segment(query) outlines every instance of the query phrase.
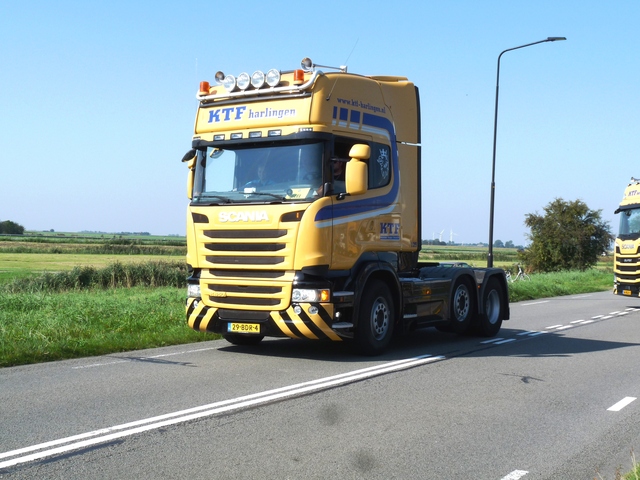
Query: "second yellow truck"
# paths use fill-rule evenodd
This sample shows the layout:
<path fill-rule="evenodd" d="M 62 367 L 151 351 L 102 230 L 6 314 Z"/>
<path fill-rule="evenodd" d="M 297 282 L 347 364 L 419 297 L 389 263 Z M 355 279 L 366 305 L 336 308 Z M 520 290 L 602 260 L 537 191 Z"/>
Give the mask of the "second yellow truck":
<path fill-rule="evenodd" d="M 640 293 L 640 180 L 632 177 L 624 192 L 623 198 L 615 213 L 620 214 L 619 231 L 615 240 L 614 251 L 614 293 L 621 295 L 639 297 Z"/>

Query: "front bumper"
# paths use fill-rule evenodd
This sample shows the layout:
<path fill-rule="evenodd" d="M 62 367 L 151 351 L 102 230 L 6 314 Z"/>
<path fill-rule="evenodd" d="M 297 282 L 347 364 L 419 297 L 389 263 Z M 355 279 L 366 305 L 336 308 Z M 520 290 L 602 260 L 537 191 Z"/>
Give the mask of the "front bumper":
<path fill-rule="evenodd" d="M 188 297 L 186 307 L 188 323 L 191 328 L 198 331 L 223 334 L 239 332 L 231 329 L 231 325 L 237 325 L 247 324 L 252 326 L 249 330 L 255 330 L 258 325 L 259 331 L 250 331 L 245 335 L 259 335 L 273 337 L 285 337 L 318 340 L 325 339 L 336 341 L 341 341 L 344 335 L 340 334 L 338 329 L 334 330 L 331 326 L 334 322 L 334 305 L 330 303 L 304 303 L 294 304 L 282 311 L 260 311 L 221 309 L 206 306 L 200 299 Z"/>

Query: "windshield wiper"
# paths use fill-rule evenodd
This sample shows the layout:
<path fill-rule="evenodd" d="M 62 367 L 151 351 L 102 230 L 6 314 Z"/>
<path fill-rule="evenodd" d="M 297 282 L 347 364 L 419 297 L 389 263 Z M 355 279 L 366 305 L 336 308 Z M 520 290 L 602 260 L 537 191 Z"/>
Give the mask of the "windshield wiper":
<path fill-rule="evenodd" d="M 206 194 L 205 194 L 196 198 L 197 201 L 200 201 L 208 199 L 216 199 L 220 200 L 225 203 L 233 203 L 233 201 L 228 197 L 216 195 Z"/>
<path fill-rule="evenodd" d="M 280 196 L 272 193 L 266 192 L 259 192 L 255 191 L 257 192 L 249 192 L 244 194 L 247 195 L 258 195 L 269 196 L 281 201 L 283 201 L 287 199 L 281 195 Z"/>

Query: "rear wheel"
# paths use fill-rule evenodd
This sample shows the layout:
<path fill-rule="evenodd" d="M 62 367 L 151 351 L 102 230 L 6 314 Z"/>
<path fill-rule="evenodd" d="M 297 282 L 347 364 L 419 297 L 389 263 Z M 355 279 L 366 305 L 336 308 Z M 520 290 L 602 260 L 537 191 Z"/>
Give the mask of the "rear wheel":
<path fill-rule="evenodd" d="M 503 318 L 502 309 L 504 292 L 500 284 L 497 279 L 492 278 L 488 280 L 483 296 L 483 302 L 484 308 L 482 313 L 479 318 L 478 331 L 479 334 L 486 337 L 492 337 L 497 334 L 501 327 Z"/>
<path fill-rule="evenodd" d="M 365 355 L 376 355 L 381 354 L 388 345 L 392 337 L 395 319 L 393 299 L 386 284 L 380 280 L 374 280 L 366 286 L 362 299 L 361 306 L 359 313 L 357 328 L 355 334 L 355 342 L 358 352 Z"/>
<path fill-rule="evenodd" d="M 459 334 L 465 333 L 470 326 L 472 317 L 476 309 L 474 297 L 471 289 L 468 283 L 463 279 L 458 279 L 454 287 L 450 305 L 450 330 Z"/>
<path fill-rule="evenodd" d="M 260 335 L 255 335 L 233 334 L 223 334 L 223 338 L 229 342 L 235 345 L 250 346 L 259 344 L 263 340 L 264 336 Z"/>

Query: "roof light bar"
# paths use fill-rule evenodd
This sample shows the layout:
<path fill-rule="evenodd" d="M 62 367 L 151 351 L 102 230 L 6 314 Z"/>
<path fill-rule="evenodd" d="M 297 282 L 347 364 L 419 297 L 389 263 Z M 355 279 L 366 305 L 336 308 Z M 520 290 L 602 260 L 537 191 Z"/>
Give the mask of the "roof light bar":
<path fill-rule="evenodd" d="M 282 72 L 277 69 L 270 69 L 265 73 L 260 70 L 255 71 L 251 76 L 245 72 L 241 73 L 237 76 L 226 74 L 220 70 L 215 73 L 215 83 L 223 86 L 226 92 L 213 90 L 207 82 L 201 82 L 197 97 L 201 100 L 210 100 L 215 98 L 232 97 L 250 95 L 258 95 L 262 93 L 288 92 L 292 90 L 304 90 L 314 83 L 318 75 L 324 74 L 315 68 L 319 66 L 315 64 L 308 58 L 304 58 L 301 64 L 302 68 L 286 72 L 294 77 L 288 82 L 282 83 Z"/>

